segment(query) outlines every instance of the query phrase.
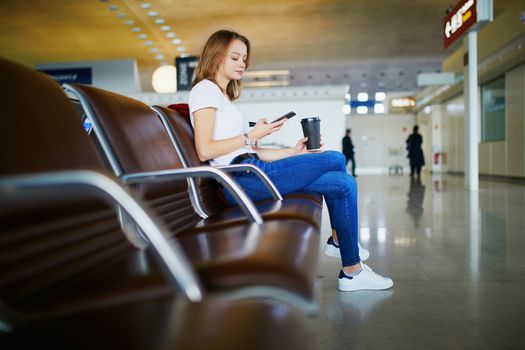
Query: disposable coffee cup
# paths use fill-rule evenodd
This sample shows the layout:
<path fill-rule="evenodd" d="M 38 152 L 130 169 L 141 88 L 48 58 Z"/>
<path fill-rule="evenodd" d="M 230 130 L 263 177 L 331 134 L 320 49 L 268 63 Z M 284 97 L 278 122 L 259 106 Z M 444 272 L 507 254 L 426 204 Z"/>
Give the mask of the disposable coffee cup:
<path fill-rule="evenodd" d="M 305 118 L 301 119 L 301 124 L 303 131 L 304 136 L 308 138 L 306 145 L 307 150 L 315 150 L 320 148 L 320 124 L 321 120 L 317 117 L 311 117 L 309 118 Z"/>

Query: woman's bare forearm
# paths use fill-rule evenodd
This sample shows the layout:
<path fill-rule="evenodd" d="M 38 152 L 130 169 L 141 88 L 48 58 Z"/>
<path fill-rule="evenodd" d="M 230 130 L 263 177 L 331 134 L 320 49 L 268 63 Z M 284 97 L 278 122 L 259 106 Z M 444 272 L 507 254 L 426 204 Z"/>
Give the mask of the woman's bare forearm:
<path fill-rule="evenodd" d="M 239 135 L 234 137 L 226 139 L 220 140 L 211 140 L 207 142 L 200 142 L 196 143 L 198 156 L 201 161 L 204 161 L 216 158 L 232 152 L 245 146 L 245 139 L 244 135 Z"/>
<path fill-rule="evenodd" d="M 264 148 L 255 148 L 254 150 L 256 151 L 260 159 L 266 161 L 272 161 L 281 159 L 289 157 L 297 154 L 296 150 L 293 148 L 278 149 Z"/>

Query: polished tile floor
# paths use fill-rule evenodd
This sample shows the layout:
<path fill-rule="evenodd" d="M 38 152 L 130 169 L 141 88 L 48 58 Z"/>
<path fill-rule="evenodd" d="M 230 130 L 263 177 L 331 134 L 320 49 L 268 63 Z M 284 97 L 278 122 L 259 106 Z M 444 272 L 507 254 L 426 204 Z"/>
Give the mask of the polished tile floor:
<path fill-rule="evenodd" d="M 525 185 L 480 180 L 480 190 L 476 192 L 465 191 L 463 177 L 425 174 L 420 182 L 410 180 L 409 176 L 365 175 L 357 177 L 359 189 L 360 242 L 372 252 L 367 264 L 379 273 L 394 278 L 394 288 L 384 291 L 337 292 L 337 279 L 340 261 L 322 254 L 318 273 L 320 314 L 308 321 L 320 349 L 525 349 Z M 326 212 L 323 219 L 322 241 L 326 240 L 330 233 L 329 219 Z"/>

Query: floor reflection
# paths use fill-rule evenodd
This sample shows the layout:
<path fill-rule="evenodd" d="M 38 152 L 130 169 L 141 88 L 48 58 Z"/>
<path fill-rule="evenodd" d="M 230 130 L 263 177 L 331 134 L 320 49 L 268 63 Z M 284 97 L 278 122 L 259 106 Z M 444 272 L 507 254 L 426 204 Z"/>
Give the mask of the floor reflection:
<path fill-rule="evenodd" d="M 466 191 L 463 177 L 442 174 L 424 175 L 421 182 L 416 179 L 410 182 L 406 176 L 370 175 L 359 176 L 360 241 L 372 253 L 367 263 L 380 273 L 394 279 L 394 287 L 388 291 L 337 292 L 337 275 L 342 261 L 325 256 L 322 249 L 331 232 L 328 214 L 324 211 L 321 251 L 321 263 L 319 269 L 321 289 L 321 315 L 310 324 L 317 337 L 318 350 L 366 349 L 524 349 L 523 325 L 525 321 L 523 290 L 525 285 L 525 185 L 484 180 L 480 182 L 480 191 Z"/>
<path fill-rule="evenodd" d="M 411 178 L 409 190 L 407 196 L 407 203 L 406 210 L 408 214 L 412 217 L 415 227 L 419 228 L 421 218 L 423 214 L 423 204 L 425 192 L 425 187 L 422 183 L 420 178 Z"/>

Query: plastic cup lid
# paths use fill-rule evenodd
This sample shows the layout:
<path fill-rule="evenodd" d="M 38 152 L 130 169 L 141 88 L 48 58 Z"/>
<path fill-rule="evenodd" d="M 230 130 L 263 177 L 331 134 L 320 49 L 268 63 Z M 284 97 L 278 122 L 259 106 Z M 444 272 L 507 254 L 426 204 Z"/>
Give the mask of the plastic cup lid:
<path fill-rule="evenodd" d="M 318 121 L 320 121 L 320 118 L 318 117 L 307 117 L 309 118 L 305 118 L 301 119 L 301 123 L 310 123 Z"/>

